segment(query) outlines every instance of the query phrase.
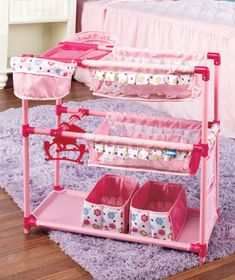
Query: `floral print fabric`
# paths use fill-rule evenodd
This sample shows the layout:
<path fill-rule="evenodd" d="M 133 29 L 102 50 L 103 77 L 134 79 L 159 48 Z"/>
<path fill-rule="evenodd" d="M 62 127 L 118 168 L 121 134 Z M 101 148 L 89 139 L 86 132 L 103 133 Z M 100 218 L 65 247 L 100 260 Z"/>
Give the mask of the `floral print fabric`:
<path fill-rule="evenodd" d="M 106 205 L 93 204 L 89 202 L 85 201 L 84 202 L 83 212 L 82 214 L 83 226 L 87 226 L 91 227 L 95 229 L 102 229 L 112 231 L 116 231 L 120 233 L 124 233 L 124 219 L 123 210 L 122 208 L 106 206 Z"/>
<path fill-rule="evenodd" d="M 171 224 L 169 220 L 169 216 L 166 214 L 164 214 L 156 212 L 141 210 L 137 210 L 137 209 L 131 207 L 131 218 L 130 216 L 131 224 L 130 231 L 132 235 L 139 235 L 145 237 L 151 237 L 166 240 L 172 240 L 173 236 Z"/>

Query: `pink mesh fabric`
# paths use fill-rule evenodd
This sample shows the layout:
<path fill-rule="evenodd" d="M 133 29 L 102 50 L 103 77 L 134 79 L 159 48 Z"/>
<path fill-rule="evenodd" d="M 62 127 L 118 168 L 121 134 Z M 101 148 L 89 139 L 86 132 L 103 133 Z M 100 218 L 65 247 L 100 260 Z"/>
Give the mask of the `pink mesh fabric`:
<path fill-rule="evenodd" d="M 196 174 L 200 160 L 200 154 L 198 157 L 196 152 L 187 150 L 187 146 L 200 143 L 201 127 L 200 122 L 195 121 L 177 120 L 170 118 L 156 118 L 143 115 L 139 116 L 132 114 L 116 114 L 109 113 L 106 119 L 96 131 L 97 136 L 107 135 L 112 136 L 112 141 L 106 142 L 102 142 L 102 137 L 97 137 L 94 141 L 90 143 L 90 152 L 89 165 L 96 165 L 110 167 L 145 170 L 150 171 L 166 171 L 179 173 Z M 116 142 L 117 137 L 122 138 L 125 140 L 132 139 L 139 139 L 143 145 L 142 147 L 136 146 L 133 141 L 128 145 L 121 145 Z M 149 146 L 145 143 L 149 140 L 154 140 L 155 146 Z M 181 148 L 176 148 L 176 146 Z"/>

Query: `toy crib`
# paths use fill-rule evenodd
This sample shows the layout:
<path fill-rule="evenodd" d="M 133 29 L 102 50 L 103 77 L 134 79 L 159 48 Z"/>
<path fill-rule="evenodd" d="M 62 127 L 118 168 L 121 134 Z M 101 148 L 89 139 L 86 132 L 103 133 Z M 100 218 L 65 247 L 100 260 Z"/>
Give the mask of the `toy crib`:
<path fill-rule="evenodd" d="M 167 99 L 184 99 L 195 98 L 199 96 L 201 92 L 200 80 L 194 72 L 194 66 L 203 64 L 203 56 L 196 56 L 180 54 L 161 54 L 142 50 L 115 48 L 113 52 L 97 61 L 86 61 L 84 64 L 92 68 L 91 74 L 92 78 L 92 90 L 94 95 L 106 97 L 152 101 L 163 101 Z"/>
<path fill-rule="evenodd" d="M 15 95 L 22 99 L 23 113 L 23 123 L 22 128 L 24 156 L 24 231 L 29 234 L 31 226 L 37 226 L 134 242 L 150 244 L 198 253 L 201 262 L 205 261 L 209 239 L 219 214 L 218 190 L 219 186 L 219 132 L 220 128 L 219 115 L 219 77 L 220 55 L 216 53 L 208 53 L 207 55 L 163 54 L 134 49 L 121 49 L 109 44 L 109 39 L 106 35 L 93 32 L 79 35 L 77 42 L 63 42 L 39 57 L 28 55 L 10 59 L 13 72 Z M 153 101 L 181 101 L 202 96 L 202 121 L 198 121 L 111 112 L 100 112 L 87 109 L 72 109 L 62 105 L 62 98 L 69 94 L 72 75 L 78 66 L 90 71 L 94 94 L 115 98 L 129 99 L 133 101 L 141 99 Z M 167 182 L 150 181 L 141 186 L 134 179 L 116 175 L 106 175 L 98 180 L 90 194 L 75 190 L 69 190 L 60 185 L 60 160 L 67 160 L 83 165 L 83 155 L 89 153 L 88 165 L 92 166 L 167 173 L 182 175 L 195 175 L 201 165 L 200 179 L 200 208 L 188 208 L 184 186 Z M 53 138 L 44 142 L 46 160 L 55 160 L 54 188 L 35 210 L 30 211 L 29 151 L 29 135 L 42 134 Z M 30 100 L 56 100 L 56 127 L 49 129 L 30 126 L 28 118 L 28 102 Z M 210 79 L 210 69 L 206 66 L 207 59 L 213 60 L 215 76 L 214 83 L 214 119 L 208 122 L 208 99 Z M 78 125 L 87 116 L 103 118 L 103 122 L 93 133 L 87 132 Z M 62 114 L 72 114 L 68 122 L 61 122 Z M 76 155 L 71 158 L 63 155 L 71 151 Z M 70 211 L 62 214 L 60 210 L 61 205 Z"/>

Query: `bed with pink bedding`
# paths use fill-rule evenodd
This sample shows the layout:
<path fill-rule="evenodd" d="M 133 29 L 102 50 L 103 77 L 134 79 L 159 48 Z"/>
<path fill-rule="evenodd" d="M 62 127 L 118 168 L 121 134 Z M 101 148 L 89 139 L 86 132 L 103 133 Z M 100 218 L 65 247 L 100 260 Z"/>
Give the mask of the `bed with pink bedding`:
<path fill-rule="evenodd" d="M 195 52 L 199 53 L 211 51 L 220 52 L 222 56 L 221 83 L 221 109 L 222 134 L 231 137 L 235 137 L 235 77 L 234 79 L 235 68 L 235 3 L 225 1 L 205 0 L 181 0 L 177 1 L 169 0 L 101 0 L 97 1 L 84 1 L 83 5 L 82 22 L 82 31 L 89 31 L 93 30 L 102 31 L 106 31 L 118 37 L 121 46 L 147 48 L 156 51 L 184 52 L 189 53 Z M 171 113 L 174 117 L 199 119 L 198 110 L 201 105 L 200 98 L 197 102 L 167 103 L 161 103 L 149 102 L 150 105 L 159 110 Z"/>

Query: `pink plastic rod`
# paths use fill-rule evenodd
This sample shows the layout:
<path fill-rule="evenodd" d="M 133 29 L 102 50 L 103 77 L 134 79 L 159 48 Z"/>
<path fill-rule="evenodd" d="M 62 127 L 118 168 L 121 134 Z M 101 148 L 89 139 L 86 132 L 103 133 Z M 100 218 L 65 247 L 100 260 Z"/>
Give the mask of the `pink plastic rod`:
<path fill-rule="evenodd" d="M 201 162 L 201 172 L 200 193 L 200 218 L 199 239 L 199 243 L 202 244 L 206 243 L 206 210 L 207 206 L 206 203 L 207 175 L 208 177 L 207 170 L 207 157 L 202 157 Z M 207 79 L 203 79 L 204 81 L 203 101 L 202 108 L 203 112 L 202 113 L 202 144 L 207 144 L 208 134 L 208 104 L 209 84 L 209 80 Z"/>
<path fill-rule="evenodd" d="M 219 121 L 220 119 L 219 111 L 220 101 L 219 91 L 220 83 L 219 84 L 220 80 L 220 66 L 218 65 L 219 66 L 215 66 L 215 70 L 214 83 L 214 119 L 215 121 Z"/>
<path fill-rule="evenodd" d="M 24 136 L 23 139 L 23 174 L 24 178 L 23 182 L 24 190 L 24 217 L 28 217 L 30 214 L 30 197 L 29 178 L 29 145 L 28 136 Z M 28 100 L 22 100 L 23 120 L 23 125 L 28 125 Z"/>
<path fill-rule="evenodd" d="M 93 116 L 106 117 L 106 113 L 97 111 L 88 110 L 88 114 L 89 116 Z M 67 108 L 67 113 L 71 114 L 75 114 L 79 112 L 80 109 L 77 109 Z"/>
<path fill-rule="evenodd" d="M 150 140 L 146 139 L 128 138 L 113 136 L 103 135 L 88 133 L 71 132 L 67 131 L 58 131 L 58 134 L 65 137 L 83 139 L 91 142 L 112 143 L 112 144 L 132 146 L 148 148 L 170 149 L 174 150 L 175 149 L 182 151 L 192 151 L 194 147 L 193 146 L 192 144 L 177 143 L 171 142 L 160 141 Z M 49 129 L 39 128 L 34 128 L 34 134 L 51 135 L 56 135 L 55 129 L 54 131 Z"/>
<path fill-rule="evenodd" d="M 215 69 L 214 86 L 214 120 L 218 122 L 220 122 L 220 116 L 219 112 L 220 102 L 220 95 L 219 90 L 220 86 L 219 81 L 220 83 L 220 65 L 215 65 Z M 216 137 L 216 160 L 215 158 L 216 164 L 216 204 L 217 212 L 219 209 L 219 135 L 220 133 L 218 131 L 218 135 Z"/>
<path fill-rule="evenodd" d="M 54 167 L 54 187 L 59 187 L 60 185 L 59 181 L 60 175 L 60 162 L 59 160 L 55 160 Z M 59 128 L 61 121 L 61 116 L 60 114 L 56 114 L 56 128 Z M 62 101 L 63 100 L 59 99 L 56 101 L 56 105 L 61 105 Z M 59 158 L 60 155 L 58 151 L 56 149 L 56 158 Z"/>

